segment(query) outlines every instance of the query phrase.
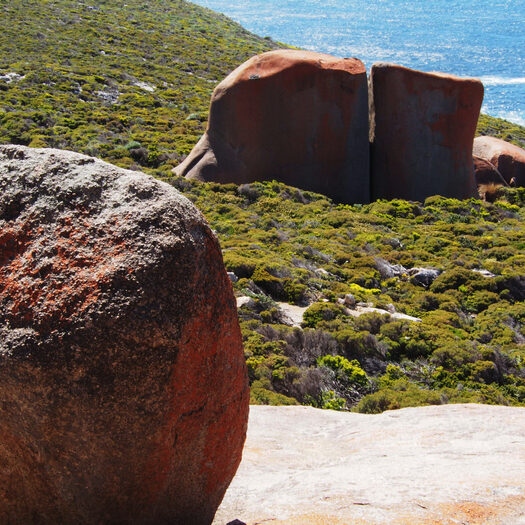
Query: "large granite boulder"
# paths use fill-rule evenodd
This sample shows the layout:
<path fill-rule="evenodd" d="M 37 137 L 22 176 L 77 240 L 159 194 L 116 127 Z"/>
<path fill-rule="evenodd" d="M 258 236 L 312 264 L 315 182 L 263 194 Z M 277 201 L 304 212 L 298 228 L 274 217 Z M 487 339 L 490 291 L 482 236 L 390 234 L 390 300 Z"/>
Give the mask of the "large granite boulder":
<path fill-rule="evenodd" d="M 240 66 L 218 85 L 212 96 L 207 131 L 184 162 L 173 170 L 177 174 L 204 181 L 244 183 L 274 179 L 290 185 L 325 194 L 341 202 L 369 202 L 369 162 L 367 86 L 366 71 L 362 62 L 353 58 L 337 58 L 329 55 L 297 50 L 277 50 L 255 56 Z"/>
<path fill-rule="evenodd" d="M 247 379 L 233 292 L 223 264 L 218 242 L 195 207 L 171 187 L 141 173 L 123 170 L 86 156 L 64 151 L 0 146 L 0 492 L 0 522 L 15 524 L 100 524 L 104 523 L 155 524 L 209 524 L 240 461 L 247 423 L 248 403 Z"/>
<path fill-rule="evenodd" d="M 370 83 L 372 94 L 371 123 L 372 159 L 371 164 L 372 198 L 396 198 L 423 201 L 426 197 L 437 194 L 461 199 L 477 195 L 472 163 L 472 144 L 483 97 L 483 86 L 481 81 L 437 73 L 426 73 L 391 64 L 381 63 L 372 66 Z"/>
<path fill-rule="evenodd" d="M 525 150 L 519 147 L 497 138 L 489 136 L 482 136 L 474 138 L 473 150 L 473 154 L 491 163 L 501 174 L 507 183 L 513 186 L 525 186 Z"/>

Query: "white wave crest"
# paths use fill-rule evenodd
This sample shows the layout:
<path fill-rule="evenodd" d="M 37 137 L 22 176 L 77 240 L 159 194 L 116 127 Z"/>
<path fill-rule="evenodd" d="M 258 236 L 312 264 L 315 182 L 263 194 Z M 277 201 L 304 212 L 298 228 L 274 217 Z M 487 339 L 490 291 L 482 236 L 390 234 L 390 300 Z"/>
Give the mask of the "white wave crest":
<path fill-rule="evenodd" d="M 510 122 L 512 122 L 521 126 L 525 126 L 525 117 L 524 115 L 514 111 L 511 111 L 507 112 L 499 112 L 495 116 L 499 118 L 501 118 Z"/>
<path fill-rule="evenodd" d="M 496 76 L 482 76 L 478 78 L 480 79 L 484 85 L 492 86 L 501 85 L 518 85 L 525 84 L 525 77 L 516 77 L 512 78 Z"/>

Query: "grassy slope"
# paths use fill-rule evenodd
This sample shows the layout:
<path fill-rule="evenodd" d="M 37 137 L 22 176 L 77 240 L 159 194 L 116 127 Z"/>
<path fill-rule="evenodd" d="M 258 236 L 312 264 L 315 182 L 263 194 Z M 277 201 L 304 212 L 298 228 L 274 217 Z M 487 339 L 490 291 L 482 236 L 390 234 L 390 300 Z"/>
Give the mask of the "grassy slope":
<path fill-rule="evenodd" d="M 209 100 L 213 87 L 230 71 L 254 54 L 276 48 L 277 44 L 251 34 L 224 16 L 180 0 L 150 1 L 127 0 L 125 9 L 117 2 L 102 0 L 82 3 L 69 0 L 11 0 L 0 5 L 0 75 L 11 72 L 25 76 L 21 81 L 0 82 L 0 142 L 58 147 L 84 152 L 127 167 L 135 163 L 147 167 L 163 166 L 166 170 L 189 152 L 204 130 Z M 138 86 L 140 81 L 156 88 L 152 93 Z"/>
<path fill-rule="evenodd" d="M 479 119 L 477 129 L 477 135 L 491 135 L 512 143 L 520 147 L 525 148 L 525 128 L 514 123 L 481 114 Z"/>
<path fill-rule="evenodd" d="M 525 218 L 523 193 L 516 190 L 496 205 L 431 198 L 424 205 L 400 201 L 380 202 L 365 206 L 338 206 L 321 196 L 272 183 L 235 186 L 203 185 L 169 177 L 169 169 L 190 150 L 204 129 L 209 97 L 215 84 L 248 56 L 277 47 L 277 43 L 254 36 L 226 18 L 183 1 L 143 2 L 128 0 L 126 10 L 112 2 L 99 0 L 84 4 L 64 0 L 24 2 L 13 0 L 0 6 L 0 74 L 17 73 L 24 78 L 0 83 L 0 141 L 72 149 L 101 157 L 122 166 L 136 166 L 167 178 L 197 203 L 220 236 L 227 267 L 241 277 L 235 289 L 254 298 L 253 304 L 240 310 L 254 403 L 304 403 L 333 408 L 358 406 L 361 411 L 375 411 L 398 406 L 454 401 L 479 401 L 516 404 L 525 402 L 525 320 L 523 283 L 517 277 L 525 273 L 523 222 Z M 393 321 L 388 318 L 370 314 L 356 321 L 346 315 L 336 300 L 349 293 L 383 308 L 391 302 L 397 310 L 423 318 L 420 324 Z M 405 272 L 389 278 L 383 261 L 409 267 L 435 267 L 445 272 L 428 290 L 413 283 Z M 313 302 L 303 329 L 284 327 L 274 300 Z M 525 145 L 525 128 L 483 116 L 478 130 Z M 470 270 L 482 267 L 497 275 L 487 279 Z"/>
<path fill-rule="evenodd" d="M 128 0 L 125 9 L 115 2 L 100 0 L 83 3 L 66 0 L 11 0 L 0 5 L 0 74 L 16 73 L 22 76 L 22 80 L 0 81 L 0 143 L 16 143 L 64 148 L 91 154 L 125 167 L 137 166 L 166 173 L 188 153 L 204 130 L 210 95 L 214 86 L 235 67 L 254 54 L 276 48 L 278 44 L 251 34 L 224 16 L 181 0 L 151 1 Z M 478 130 L 483 134 L 494 134 L 525 147 L 525 129 L 501 120 L 483 117 Z M 152 92 L 147 90 L 148 85 L 156 88 Z"/>

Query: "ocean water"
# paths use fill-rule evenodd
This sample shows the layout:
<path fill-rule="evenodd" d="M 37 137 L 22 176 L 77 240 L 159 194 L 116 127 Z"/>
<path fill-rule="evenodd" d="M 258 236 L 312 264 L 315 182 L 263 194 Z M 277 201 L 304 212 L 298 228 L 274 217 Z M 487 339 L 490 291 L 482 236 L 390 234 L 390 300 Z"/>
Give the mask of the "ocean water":
<path fill-rule="evenodd" d="M 485 85 L 485 95 L 482 112 L 525 125 L 525 0 L 275 0 L 193 0 L 198 4 L 225 14 L 256 34 L 303 48 L 344 57 L 358 57 L 369 68 L 374 62 L 385 61 L 424 71 L 439 71 L 467 77 L 479 77 Z"/>

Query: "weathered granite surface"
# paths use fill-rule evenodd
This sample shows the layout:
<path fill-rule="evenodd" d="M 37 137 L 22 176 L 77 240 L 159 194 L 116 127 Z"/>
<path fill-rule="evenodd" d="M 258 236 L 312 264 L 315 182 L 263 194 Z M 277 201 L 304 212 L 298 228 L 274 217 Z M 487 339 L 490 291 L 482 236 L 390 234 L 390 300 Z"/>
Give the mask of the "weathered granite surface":
<path fill-rule="evenodd" d="M 325 194 L 340 202 L 369 202 L 369 160 L 367 78 L 364 64 L 356 58 L 337 58 L 330 55 L 298 50 L 276 50 L 253 57 L 240 66 L 218 85 L 212 96 L 207 131 L 183 163 L 173 169 L 176 174 L 199 180 L 238 184 L 274 179 L 296 187 Z"/>
<path fill-rule="evenodd" d="M 216 515 L 215 524 L 222 525 L 237 519 L 250 525 L 265 523 L 295 525 L 451 525 L 461 523 L 472 525 L 517 525 L 525 523 L 525 408 L 479 405 L 444 405 L 391 411 L 378 415 L 368 415 L 327 411 L 306 407 L 251 406 L 247 440 L 241 465 Z"/>
<path fill-rule="evenodd" d="M 16 524 L 209 524 L 238 465 L 245 436 L 248 407 L 247 378 L 234 298 L 217 241 L 199 211 L 172 187 L 140 173 L 120 169 L 101 161 L 71 152 L 0 145 L 0 523 Z"/>
<path fill-rule="evenodd" d="M 440 73 L 427 73 L 392 64 L 380 63 L 373 65 L 370 74 L 371 123 L 370 136 L 372 144 L 371 169 L 372 199 L 381 198 L 388 199 L 397 198 L 422 201 L 428 196 L 437 195 L 462 199 L 477 196 L 472 163 L 472 145 L 483 96 L 483 84 L 478 80 L 457 77 Z"/>

